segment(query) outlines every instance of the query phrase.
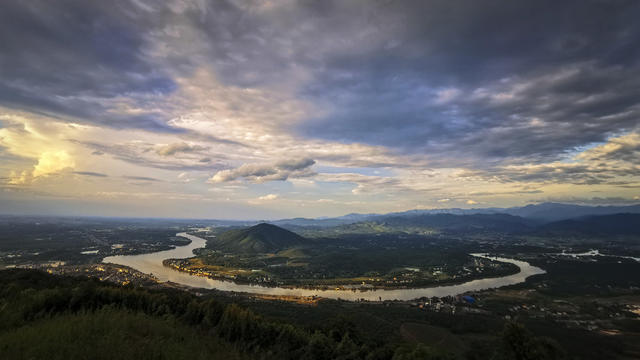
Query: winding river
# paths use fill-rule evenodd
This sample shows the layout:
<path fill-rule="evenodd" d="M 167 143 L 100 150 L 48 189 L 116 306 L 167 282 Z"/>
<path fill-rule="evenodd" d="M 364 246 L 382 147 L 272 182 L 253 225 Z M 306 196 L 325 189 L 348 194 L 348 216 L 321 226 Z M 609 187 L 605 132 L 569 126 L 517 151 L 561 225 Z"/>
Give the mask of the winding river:
<path fill-rule="evenodd" d="M 520 268 L 519 272 L 515 274 L 501 277 L 472 280 L 461 284 L 422 288 L 398 289 L 352 290 L 325 290 L 294 288 L 266 287 L 258 285 L 238 284 L 230 281 L 216 280 L 204 277 L 192 275 L 163 266 L 162 261 L 169 258 L 187 258 L 193 256 L 193 250 L 205 246 L 206 240 L 196 236 L 185 233 L 178 233 L 177 235 L 191 240 L 190 244 L 169 250 L 146 254 L 113 256 L 104 258 L 103 262 L 128 266 L 144 273 L 155 275 L 160 281 L 169 281 L 192 287 L 258 294 L 290 296 L 317 296 L 325 298 L 349 300 L 354 301 L 362 299 L 370 301 L 387 300 L 402 300 L 406 301 L 423 297 L 436 297 L 452 296 L 471 291 L 476 291 L 516 284 L 524 282 L 529 276 L 546 273 L 543 269 L 533 266 L 526 262 L 508 258 L 490 257 L 491 259 L 514 264 Z M 484 254 L 470 254 L 477 257 L 490 258 Z"/>

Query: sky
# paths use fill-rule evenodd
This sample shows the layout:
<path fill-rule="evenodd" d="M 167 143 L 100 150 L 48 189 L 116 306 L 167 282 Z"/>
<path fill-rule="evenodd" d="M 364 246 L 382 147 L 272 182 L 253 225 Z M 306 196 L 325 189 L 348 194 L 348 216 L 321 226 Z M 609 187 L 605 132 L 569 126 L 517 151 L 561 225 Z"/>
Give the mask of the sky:
<path fill-rule="evenodd" d="M 416 1 L 170 0 L 56 1 L 5 1 L 0 12 L 0 213 L 238 219 L 334 216 L 350 213 L 382 213 L 412 209 L 506 207 L 550 201 L 596 205 L 640 203 L 640 1 L 597 0 L 563 1 Z"/>

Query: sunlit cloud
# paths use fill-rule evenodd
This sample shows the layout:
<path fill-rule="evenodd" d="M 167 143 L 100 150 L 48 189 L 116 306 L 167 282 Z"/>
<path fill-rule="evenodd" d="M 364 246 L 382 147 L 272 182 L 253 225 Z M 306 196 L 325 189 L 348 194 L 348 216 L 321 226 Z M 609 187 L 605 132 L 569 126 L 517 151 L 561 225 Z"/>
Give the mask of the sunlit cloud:
<path fill-rule="evenodd" d="M 274 200 L 278 198 L 278 195 L 276 194 L 266 194 L 268 195 L 261 196 L 257 199 L 260 200 L 267 201 Z"/>
<path fill-rule="evenodd" d="M 74 167 L 75 163 L 74 161 L 66 151 L 62 150 L 58 151 L 48 151 L 43 153 L 38 160 L 38 162 L 34 167 L 32 174 L 34 178 L 45 176 L 59 172 L 65 169 L 70 169 Z"/>
<path fill-rule="evenodd" d="M 250 8 L 236 2 L 178 1 L 159 3 L 122 0 L 115 5 L 97 2 L 55 4 L 37 1 L 7 3 L 0 14 L 0 65 L 7 70 L 0 82 L 0 182 L 15 198 L 77 199 L 94 197 L 133 209 L 128 199 L 144 199 L 152 208 L 165 194 L 185 208 L 198 209 L 199 216 L 320 216 L 359 212 L 382 212 L 435 207 L 508 206 L 552 199 L 593 199 L 595 192 L 608 201 L 636 201 L 640 182 L 640 93 L 640 64 L 623 60 L 633 53 L 640 34 L 634 20 L 622 15 L 632 13 L 633 3 L 608 4 L 605 17 L 599 5 L 563 3 L 550 13 L 544 4 L 505 7 L 498 18 L 491 8 L 475 2 L 453 7 L 446 2 L 334 3 L 322 7 L 299 1 L 254 3 Z M 520 19 L 520 27 L 502 23 L 507 19 Z M 213 200 L 225 203 L 225 210 L 210 206 Z M 98 200 L 91 208 L 98 214 L 102 209 Z M 28 31 L 46 24 L 47 32 Z M 569 12 L 575 15 L 570 21 L 560 15 Z"/>

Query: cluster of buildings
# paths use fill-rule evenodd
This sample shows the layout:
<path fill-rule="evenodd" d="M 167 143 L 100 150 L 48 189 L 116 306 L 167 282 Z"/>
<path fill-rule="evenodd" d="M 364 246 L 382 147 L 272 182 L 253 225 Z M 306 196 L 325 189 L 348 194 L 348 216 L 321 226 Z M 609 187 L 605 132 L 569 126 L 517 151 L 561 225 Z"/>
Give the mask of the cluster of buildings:
<path fill-rule="evenodd" d="M 455 315 L 456 312 L 485 312 L 485 311 L 477 308 L 477 296 L 468 295 L 463 295 L 440 297 L 425 298 L 418 302 L 412 303 L 411 306 L 427 311 L 431 311 Z"/>
<path fill-rule="evenodd" d="M 234 280 L 238 280 L 238 276 L 235 274 L 215 272 L 206 268 L 200 267 L 194 267 L 191 262 L 187 259 L 167 259 L 163 261 L 163 265 L 174 269 L 179 271 L 186 272 L 192 275 L 206 277 L 215 279 Z"/>
<path fill-rule="evenodd" d="M 124 266 L 112 264 L 90 264 L 86 265 L 74 265 L 49 267 L 43 270 L 51 274 L 69 276 L 80 276 L 97 278 L 102 281 L 107 281 L 118 284 L 123 285 L 131 284 L 140 286 L 153 285 L 157 285 L 157 279 L 152 276 Z"/>

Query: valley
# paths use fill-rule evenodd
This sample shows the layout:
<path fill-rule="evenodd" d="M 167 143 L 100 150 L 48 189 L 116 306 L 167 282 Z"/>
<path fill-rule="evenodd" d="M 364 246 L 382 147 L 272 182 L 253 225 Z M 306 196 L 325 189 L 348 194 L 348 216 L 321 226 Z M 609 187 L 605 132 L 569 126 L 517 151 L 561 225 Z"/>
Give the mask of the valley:
<path fill-rule="evenodd" d="M 294 326 L 303 338 L 319 336 L 336 350 L 346 335 L 355 347 L 368 353 L 425 351 L 449 359 L 479 359 L 510 350 L 502 346 L 512 331 L 546 352 L 545 358 L 559 359 L 569 353 L 580 359 L 632 359 L 638 354 L 640 310 L 639 248 L 634 215 L 602 215 L 549 222 L 512 215 L 434 214 L 394 215 L 387 218 L 379 216 L 345 224 L 318 225 L 312 220 L 305 220 L 306 225 L 279 222 L 238 224 L 234 222 L 195 220 L 150 221 L 77 219 L 22 219 L 21 223 L 6 221 L 5 241 L 0 249 L 3 285 L 45 291 L 20 279 L 48 276 L 62 292 L 68 282 L 80 284 L 88 278 L 100 281 L 92 286 L 115 286 L 125 293 L 147 291 L 170 296 L 176 292 L 195 297 L 197 302 L 210 301 L 243 309 L 262 319 L 254 326 Z M 45 241 L 47 234 L 61 233 L 58 228 L 75 235 L 59 245 L 55 237 Z M 244 356 L 254 351 L 281 351 L 264 344 L 234 356 Z M 28 244 L 29 254 L 12 251 L 17 240 Z M 224 336 L 215 338 L 229 351 L 235 341 Z M 179 323 L 191 326 L 180 310 L 171 310 Z M 1 318 L 17 305 L 5 298 Z M 39 232 L 32 222 L 48 225 Z M 261 329 L 255 336 L 273 337 Z M 237 319 L 215 328 L 245 321 Z M 147 312 L 150 321 L 155 321 L 154 312 Z M 619 220 L 627 225 L 611 228 Z M 64 317 L 58 321 L 82 321 Z"/>

